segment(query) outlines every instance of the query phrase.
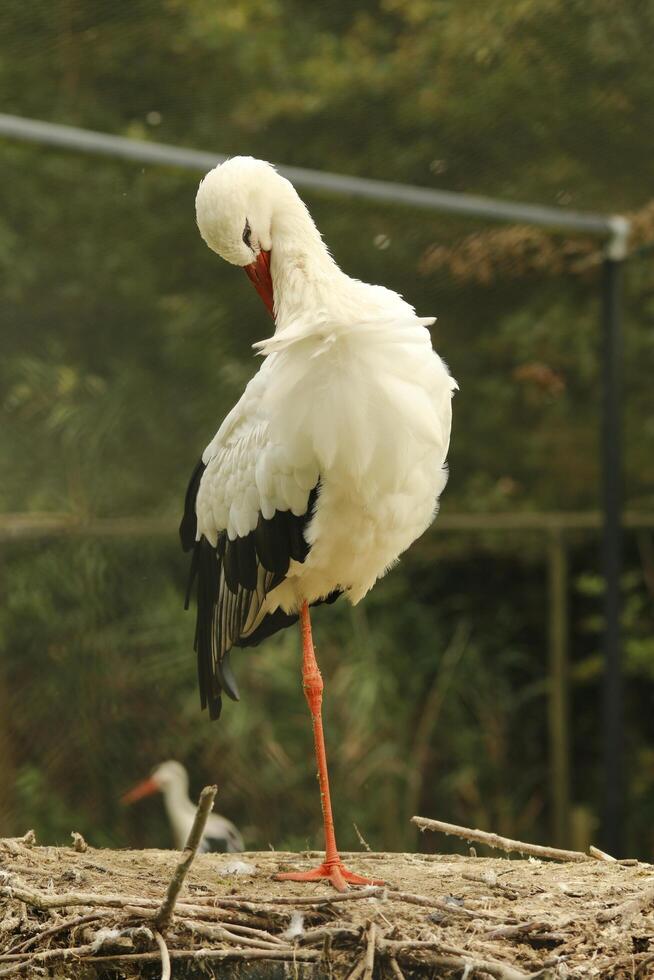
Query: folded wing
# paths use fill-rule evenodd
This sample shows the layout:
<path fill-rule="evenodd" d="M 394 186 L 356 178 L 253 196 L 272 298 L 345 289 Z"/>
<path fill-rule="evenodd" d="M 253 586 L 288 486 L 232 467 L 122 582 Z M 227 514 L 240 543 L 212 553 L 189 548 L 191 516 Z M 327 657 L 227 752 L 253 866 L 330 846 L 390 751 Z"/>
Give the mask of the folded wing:
<path fill-rule="evenodd" d="M 208 707 L 212 719 L 220 716 L 222 692 L 238 700 L 238 688 L 228 659 L 232 647 L 255 646 L 271 634 L 297 621 L 297 615 L 265 604 L 268 596 L 286 578 L 291 562 L 303 563 L 310 551 L 304 533 L 313 513 L 319 493 L 319 473 L 311 459 L 288 461 L 281 446 L 270 441 L 268 422 L 262 416 L 257 390 L 262 386 L 257 374 L 194 469 L 187 490 L 180 534 L 183 549 L 192 553 L 186 604 L 188 608 L 192 587 L 197 583 L 197 614 L 195 640 L 202 708 Z"/>

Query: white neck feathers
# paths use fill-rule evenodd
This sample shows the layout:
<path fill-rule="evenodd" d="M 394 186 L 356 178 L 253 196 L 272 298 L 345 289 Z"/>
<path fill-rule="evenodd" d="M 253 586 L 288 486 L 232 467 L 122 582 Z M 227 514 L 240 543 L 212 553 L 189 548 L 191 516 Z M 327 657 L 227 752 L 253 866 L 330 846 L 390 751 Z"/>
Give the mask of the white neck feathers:
<path fill-rule="evenodd" d="M 328 308 L 334 289 L 343 291 L 349 281 L 336 264 L 324 243 L 307 209 L 296 193 L 285 195 L 273 215 L 271 232 L 272 244 L 271 267 L 275 304 L 276 324 L 280 326 L 308 312 L 319 313 Z"/>

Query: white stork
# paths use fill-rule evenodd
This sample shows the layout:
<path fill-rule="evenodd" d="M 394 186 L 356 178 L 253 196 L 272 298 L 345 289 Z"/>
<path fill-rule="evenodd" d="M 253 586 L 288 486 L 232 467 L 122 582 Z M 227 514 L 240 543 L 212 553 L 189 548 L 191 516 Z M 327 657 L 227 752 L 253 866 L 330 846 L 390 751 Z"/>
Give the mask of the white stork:
<path fill-rule="evenodd" d="M 434 519 L 447 477 L 446 458 L 450 436 L 452 395 L 457 386 L 440 357 L 432 349 L 428 326 L 435 321 L 417 317 L 413 308 L 393 291 L 351 279 L 339 269 L 296 191 L 268 162 L 236 156 L 209 172 L 200 184 L 196 199 L 197 225 L 206 244 L 231 264 L 243 267 L 275 320 L 274 336 L 254 345 L 265 361 L 202 454 L 189 483 L 180 533 L 184 549 L 193 552 L 189 589 L 197 581 L 196 647 L 202 705 L 217 719 L 223 692 L 236 701 L 239 695 L 229 660 L 231 647 L 250 647 L 300 619 L 303 650 L 303 686 L 312 716 L 325 833 L 326 859 L 316 870 L 278 875 L 295 880 L 329 879 L 337 889 L 370 881 L 345 869 L 336 847 L 321 716 L 323 684 L 312 645 L 309 607 L 344 597 L 356 605 Z"/>
<path fill-rule="evenodd" d="M 189 784 L 188 773 L 182 764 L 172 759 L 162 763 L 153 770 L 151 776 L 138 784 L 121 798 L 124 804 L 129 804 L 158 792 L 162 793 L 165 807 L 177 847 L 183 849 L 193 824 L 197 808 L 189 798 Z M 231 821 L 217 813 L 209 813 L 199 848 L 200 852 L 240 852 L 244 850 L 243 840 L 239 831 Z"/>

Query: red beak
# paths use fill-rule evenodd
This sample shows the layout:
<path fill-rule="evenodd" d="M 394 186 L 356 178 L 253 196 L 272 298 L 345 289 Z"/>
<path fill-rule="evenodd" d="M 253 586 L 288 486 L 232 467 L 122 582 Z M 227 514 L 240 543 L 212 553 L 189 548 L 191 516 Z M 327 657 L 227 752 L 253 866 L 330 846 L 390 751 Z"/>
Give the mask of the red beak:
<path fill-rule="evenodd" d="M 256 289 L 263 301 L 270 314 L 274 318 L 274 301 L 272 280 L 270 270 L 270 252 L 261 250 L 254 262 L 244 267 L 246 273 Z"/>
<path fill-rule="evenodd" d="M 129 804 L 148 796 L 158 792 L 160 788 L 157 782 L 153 778 L 148 778 L 138 784 L 124 795 L 121 799 L 121 803 L 125 804 Z"/>

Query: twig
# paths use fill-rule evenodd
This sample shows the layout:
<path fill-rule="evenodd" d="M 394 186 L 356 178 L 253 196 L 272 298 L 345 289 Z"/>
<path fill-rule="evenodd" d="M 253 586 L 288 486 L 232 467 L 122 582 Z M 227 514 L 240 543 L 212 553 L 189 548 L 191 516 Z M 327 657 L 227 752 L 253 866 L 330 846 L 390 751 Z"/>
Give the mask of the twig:
<path fill-rule="evenodd" d="M 261 912 L 268 912 L 271 906 L 286 905 L 321 905 L 352 901 L 383 896 L 385 886 L 368 886 L 360 889 L 353 889 L 345 893 L 329 893 L 319 896 L 290 897 L 290 896 L 261 899 L 256 902 L 236 896 L 227 898 L 207 899 L 206 903 L 208 907 L 243 908 Z"/>
<path fill-rule="evenodd" d="M 432 819 L 415 816 L 410 821 L 423 830 L 432 830 L 459 837 L 469 841 L 473 841 L 507 852 L 517 852 L 538 857 L 562 861 L 586 862 L 594 859 L 582 852 L 566 850 L 518 841 L 476 829 L 472 829 Z"/>
<path fill-rule="evenodd" d="M 644 971 L 647 967 L 651 966 L 654 962 L 654 954 L 649 954 L 641 958 L 637 965 L 635 976 L 644 978 L 648 975 Z"/>
<path fill-rule="evenodd" d="M 20 847 L 32 848 L 36 843 L 36 836 L 34 830 L 30 829 L 22 837 L 10 838 L 0 838 L 0 846 L 6 847 L 11 853 L 18 854 L 20 853 Z"/>
<path fill-rule="evenodd" d="M 593 845 L 589 846 L 589 854 L 595 859 L 610 863 L 617 863 L 617 859 L 611 855 L 601 850 Z"/>
<path fill-rule="evenodd" d="M 236 923 L 229 922 L 228 924 L 230 933 L 240 934 L 249 937 L 255 938 L 267 943 L 274 943 L 278 945 L 284 946 L 288 945 L 285 941 L 273 934 L 265 930 L 254 928 Z M 193 922 L 181 919 L 180 924 L 192 932 L 198 932 L 196 933 L 210 939 L 210 931 L 215 929 L 215 926 L 206 926 L 202 923 Z"/>
<path fill-rule="evenodd" d="M 292 953 L 293 947 L 280 941 L 275 936 L 269 939 L 261 938 L 254 938 L 241 934 L 237 934 L 222 926 L 208 926 L 198 923 L 185 923 L 188 931 L 203 938 L 211 940 L 221 940 L 228 943 L 256 949 L 274 949 L 279 950 L 281 944 L 289 954 Z"/>
<path fill-rule="evenodd" d="M 361 956 L 356 962 L 354 966 L 350 972 L 346 975 L 346 980 L 358 980 L 365 968 L 365 956 Z"/>
<path fill-rule="evenodd" d="M 607 922 L 621 916 L 624 925 L 630 921 L 633 916 L 654 902 L 654 880 L 648 879 L 646 883 L 649 886 L 640 894 L 632 897 L 626 901 L 610 909 L 600 911 L 597 915 L 597 921 L 601 923 Z"/>
<path fill-rule="evenodd" d="M 217 786 L 206 786 L 202 791 L 192 827 L 183 852 L 169 885 L 166 896 L 155 916 L 154 921 L 157 929 L 162 932 L 169 926 L 172 917 L 176 900 L 199 847 L 208 816 L 212 808 L 217 791 Z"/>
<path fill-rule="evenodd" d="M 16 898 L 36 908 L 43 910 L 54 908 L 82 906 L 123 907 L 130 904 L 134 905 L 147 904 L 158 905 L 156 901 L 133 897 L 129 897 L 112 894 L 103 895 L 95 893 L 70 892 L 64 895 L 53 893 L 52 894 L 30 889 L 20 884 L 0 885 L 0 895 L 10 898 Z"/>
<path fill-rule="evenodd" d="M 383 940 L 382 949 L 390 949 L 396 957 L 401 957 L 421 954 L 426 951 L 430 953 L 429 961 L 437 965 L 441 965 L 456 969 L 465 969 L 469 965 L 476 971 L 485 972 L 501 980 L 525 980 L 530 975 L 516 969 L 512 965 L 493 960 L 483 960 L 477 959 L 465 951 L 457 952 L 450 951 L 439 942 L 435 940 Z M 432 950 L 442 951 L 435 954 L 431 953 Z"/>
<path fill-rule="evenodd" d="M 36 953 L 18 962 L 14 962 L 9 966 L 0 971 L 0 978 L 23 971 L 36 965 L 45 965 L 60 961 L 64 962 L 70 959 L 82 957 L 92 954 L 97 951 L 97 946 L 93 944 L 87 944 L 83 946 L 48 950 Z"/>
<path fill-rule="evenodd" d="M 405 976 L 400 967 L 394 955 L 390 955 L 388 960 L 392 971 L 397 980 L 406 980 Z"/>
<path fill-rule="evenodd" d="M 179 900 L 175 907 L 176 917 L 180 919 L 188 918 L 201 919 L 234 925 L 268 927 L 272 918 L 287 920 L 287 912 L 272 908 L 265 910 L 265 914 L 257 914 L 249 912 L 241 907 L 237 909 L 227 909 L 211 905 L 193 905 Z M 132 898 L 123 908 L 130 913 L 152 919 L 152 909 L 160 904 L 158 900 Z"/>
<path fill-rule="evenodd" d="M 49 937 L 59 932 L 74 928 L 80 925 L 84 924 L 104 918 L 111 914 L 107 912 L 96 912 L 74 917 L 63 921 L 32 936 L 11 950 L 13 954 L 25 951 L 44 938 Z"/>
<path fill-rule="evenodd" d="M 510 938 L 520 938 L 533 932 L 538 932 L 540 937 L 552 937 L 555 935 L 551 931 L 554 927 L 549 923 L 541 921 L 530 921 L 496 928 L 485 934 L 489 939 Z"/>
<path fill-rule="evenodd" d="M 386 893 L 388 899 L 426 907 L 437 908 L 448 912 L 457 913 L 470 918 L 485 918 L 493 921 L 506 922 L 505 918 L 497 914 L 478 909 L 469 909 L 461 905 L 455 904 L 439 898 L 431 898 L 414 894 L 396 891 L 389 891 Z"/>
<path fill-rule="evenodd" d="M 71 836 L 73 843 L 73 847 L 76 852 L 83 853 L 88 850 L 88 845 L 81 833 L 75 831 L 71 831 Z"/>
<path fill-rule="evenodd" d="M 367 932 L 367 945 L 365 954 L 363 976 L 363 980 L 372 980 L 373 976 L 374 965 L 376 944 L 376 937 L 377 927 L 374 922 L 370 922 Z"/>
<path fill-rule="evenodd" d="M 169 951 L 171 960 L 179 959 L 184 960 L 281 960 L 291 962 L 295 960 L 310 961 L 317 961 L 320 957 L 320 952 L 316 950 L 294 950 L 290 952 L 273 950 L 219 950 L 203 948 L 198 949 L 180 950 L 173 949 Z M 110 955 L 93 956 L 86 958 L 86 962 L 93 963 L 123 962 L 128 963 L 146 962 L 160 959 L 160 953 L 146 952 L 144 953 L 126 953 Z"/>
<path fill-rule="evenodd" d="M 160 952 L 162 967 L 161 980 L 170 980 L 171 974 L 171 965 L 169 952 L 165 940 L 159 931 L 154 930 L 154 937 Z"/>
<path fill-rule="evenodd" d="M 16 962 L 0 972 L 0 978 L 22 972 L 36 965 L 49 965 L 53 963 L 74 960 L 90 963 L 106 963 L 110 962 L 135 963 L 157 961 L 162 962 L 162 951 L 138 953 L 117 953 L 106 955 L 93 955 L 96 950 L 95 944 L 88 944 L 83 946 L 49 950 L 37 953 L 21 962 Z M 244 959 L 249 960 L 284 960 L 290 962 L 295 960 L 312 961 L 319 959 L 319 952 L 312 950 L 290 950 L 289 952 L 273 950 L 219 950 L 201 948 L 190 950 L 168 950 L 169 960 L 220 960 Z"/>
<path fill-rule="evenodd" d="M 358 939 L 361 934 L 361 928 L 355 926 L 339 925 L 334 927 L 326 926 L 321 926 L 307 930 L 297 937 L 297 942 L 301 945 L 308 945 L 319 942 L 323 942 L 327 939 L 332 940 L 341 938 L 350 939 Z"/>
<path fill-rule="evenodd" d="M 19 842 L 23 843 L 23 845 L 27 847 L 31 847 L 36 845 L 36 837 L 34 829 L 29 829 L 23 836 L 21 840 L 19 837 Z"/>
<path fill-rule="evenodd" d="M 409 852 L 339 851 L 340 857 L 346 861 L 350 859 L 366 860 L 395 861 L 399 858 L 407 858 L 424 862 L 434 862 L 443 863 L 447 861 L 447 856 L 439 854 L 433 854 Z M 297 860 L 297 854 L 293 852 L 282 852 L 276 851 L 273 856 L 278 860 Z M 324 858 L 324 851 L 305 850 L 301 852 L 302 856 L 308 859 L 319 858 Z M 260 858 L 261 854 L 257 852 L 251 852 Z M 244 852 L 246 857 L 248 852 Z"/>
<path fill-rule="evenodd" d="M 64 894 L 42 892 L 27 888 L 22 883 L 13 883 L 0 886 L 0 896 L 17 899 L 43 911 L 51 909 L 82 906 L 108 908 L 120 908 L 135 907 L 157 909 L 161 906 L 160 900 L 139 896 L 127 896 L 110 893 L 105 895 L 97 893 L 71 892 Z M 221 915 L 221 907 L 208 905 L 197 906 L 188 902 L 179 902 L 176 907 L 190 914 Z M 274 908 L 268 911 L 274 912 Z"/>
<path fill-rule="evenodd" d="M 471 967 L 474 971 L 484 972 L 499 980 L 523 980 L 540 975 L 540 971 L 536 974 L 527 974 L 507 964 L 497 961 L 478 959 L 471 956 L 463 956 L 430 952 L 423 960 L 431 965 L 464 970 Z M 399 951 L 398 955 L 403 957 L 412 956 L 412 949 L 407 949 Z M 416 949 L 415 953 L 419 955 L 420 951 Z M 420 946 L 417 942 L 414 946 Z"/>

